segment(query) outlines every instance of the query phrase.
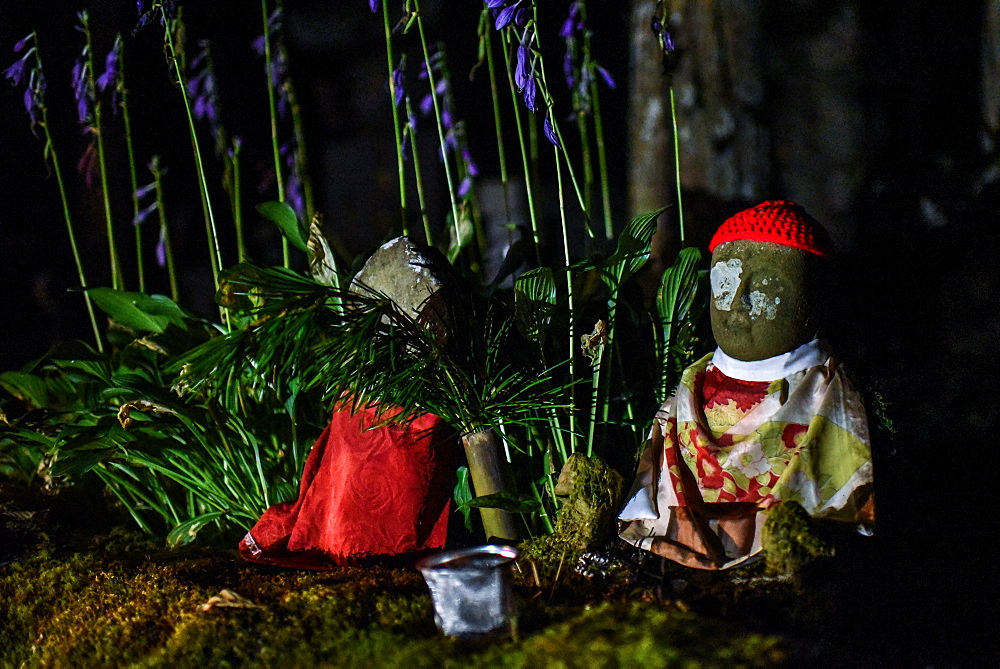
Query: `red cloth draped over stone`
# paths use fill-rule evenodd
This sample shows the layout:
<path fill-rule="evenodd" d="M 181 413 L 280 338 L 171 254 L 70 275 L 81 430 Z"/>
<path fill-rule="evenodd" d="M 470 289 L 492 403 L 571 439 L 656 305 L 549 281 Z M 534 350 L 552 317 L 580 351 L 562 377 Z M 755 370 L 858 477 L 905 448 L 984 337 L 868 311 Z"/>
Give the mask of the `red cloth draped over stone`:
<path fill-rule="evenodd" d="M 407 423 L 373 428 L 385 419 L 373 408 L 360 409 L 354 414 L 347 403 L 337 407 L 327 428 L 316 441 L 306 460 L 297 499 L 269 507 L 239 545 L 240 554 L 252 562 L 307 569 L 320 569 L 392 557 L 413 558 L 428 550 L 443 548 L 446 540 L 456 444 L 454 431 L 437 416 L 422 413 Z"/>

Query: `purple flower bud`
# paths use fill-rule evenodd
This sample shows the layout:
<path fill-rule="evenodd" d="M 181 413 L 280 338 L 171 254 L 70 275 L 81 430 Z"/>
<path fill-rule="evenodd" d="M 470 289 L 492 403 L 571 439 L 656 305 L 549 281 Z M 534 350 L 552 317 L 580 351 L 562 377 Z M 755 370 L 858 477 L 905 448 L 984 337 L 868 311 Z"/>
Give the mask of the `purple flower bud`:
<path fill-rule="evenodd" d="M 561 146 L 559 142 L 554 128 L 549 117 L 547 115 L 543 124 L 543 130 L 546 137 L 554 146 L 559 147 Z"/>
<path fill-rule="evenodd" d="M 443 78 L 437 82 L 435 89 L 439 95 L 443 95 L 447 92 L 449 85 L 447 79 Z"/>
<path fill-rule="evenodd" d="M 141 187 L 135 191 L 135 199 L 140 200 L 142 199 L 151 192 L 155 189 L 155 181 Z"/>
<path fill-rule="evenodd" d="M 13 48 L 14 53 L 19 53 L 24 50 L 28 43 L 34 38 L 35 34 L 36 33 L 32 32 L 27 35 L 16 43 Z"/>
<path fill-rule="evenodd" d="M 166 245 L 164 235 L 164 229 L 161 225 L 160 235 L 155 248 L 155 255 L 158 266 L 162 268 L 166 266 Z"/>
<path fill-rule="evenodd" d="M 458 140 L 453 130 L 450 131 L 445 134 L 445 146 L 455 151 L 458 147 Z"/>
<path fill-rule="evenodd" d="M 368 2 L 371 12 L 376 13 L 379 9 L 379 0 L 369 0 L 369 2 Z"/>
<path fill-rule="evenodd" d="M 572 53 L 571 54 L 568 50 L 564 57 L 563 68 L 564 77 L 568 88 L 572 89 L 575 85 L 574 64 Z"/>
<path fill-rule="evenodd" d="M 122 43 L 119 35 L 116 39 L 112 48 L 108 53 L 105 59 L 105 72 L 97 78 L 96 83 L 99 90 L 105 90 L 111 85 L 116 83 L 118 75 L 118 65 Z"/>
<path fill-rule="evenodd" d="M 472 179 L 469 177 L 465 177 L 461 182 L 457 190 L 458 197 L 463 198 L 468 194 L 471 188 L 472 184 Z"/>
<path fill-rule="evenodd" d="M 486 0 L 486 4 L 489 9 L 496 9 L 503 5 L 508 0 Z"/>
<path fill-rule="evenodd" d="M 662 47 L 665 53 L 668 54 L 673 52 L 677 49 L 675 43 L 669 32 L 663 31 L 662 36 Z"/>
<path fill-rule="evenodd" d="M 430 113 L 433 108 L 433 97 L 429 94 L 422 99 L 419 105 L 420 110 L 422 114 L 426 116 Z"/>
<path fill-rule="evenodd" d="M 396 69 L 393 70 L 392 75 L 394 94 L 394 100 L 395 106 L 399 106 L 404 98 L 404 84 L 403 69 L 405 65 L 405 55 L 401 57 L 399 64 Z"/>
<path fill-rule="evenodd" d="M 266 49 L 265 39 L 264 35 L 258 35 L 252 43 L 252 47 L 257 54 L 264 56 Z"/>
<path fill-rule="evenodd" d="M 157 209 L 158 204 L 155 200 L 153 203 L 138 212 L 135 216 L 133 220 L 133 225 L 139 225 L 143 223 L 148 217 L 150 213 Z"/>
<path fill-rule="evenodd" d="M 612 89 L 617 88 L 616 83 L 607 70 L 602 67 L 598 65 L 594 67 L 598 73 L 602 78 L 607 86 Z"/>
<path fill-rule="evenodd" d="M 522 27 L 526 25 L 530 17 L 530 9 L 522 7 L 518 9 L 515 15 L 514 24 L 519 27 Z"/>
<path fill-rule="evenodd" d="M 650 26 L 653 33 L 658 39 L 663 29 L 662 24 L 658 16 L 654 14 L 651 18 Z"/>
<path fill-rule="evenodd" d="M 521 1 L 519 0 L 517 2 L 501 10 L 496 18 L 495 25 L 496 30 L 500 30 L 507 26 L 514 20 Z"/>
<path fill-rule="evenodd" d="M 453 119 L 451 112 L 447 109 L 443 109 L 441 116 L 441 120 L 442 124 L 445 129 L 450 129 L 454 126 Z"/>
<path fill-rule="evenodd" d="M 473 160 L 470 151 L 466 148 L 462 148 L 462 156 L 466 166 L 466 168 L 470 176 L 475 177 L 479 175 L 479 171 L 477 166 Z"/>
<path fill-rule="evenodd" d="M 530 76 L 528 68 L 528 61 L 529 51 L 527 46 L 523 43 L 518 46 L 516 54 L 516 65 L 514 75 L 516 86 L 520 90 L 525 87 Z"/>
<path fill-rule="evenodd" d="M 529 78 L 524 88 L 523 94 L 524 102 L 528 110 L 532 111 L 536 111 L 538 107 L 536 102 L 537 90 L 537 85 L 535 79 Z"/>

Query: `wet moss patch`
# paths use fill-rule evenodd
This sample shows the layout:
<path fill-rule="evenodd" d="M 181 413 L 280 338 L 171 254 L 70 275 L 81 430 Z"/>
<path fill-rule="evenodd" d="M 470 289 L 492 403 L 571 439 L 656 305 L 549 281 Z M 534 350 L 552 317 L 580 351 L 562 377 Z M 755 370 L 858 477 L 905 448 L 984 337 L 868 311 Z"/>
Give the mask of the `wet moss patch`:
<path fill-rule="evenodd" d="M 324 572 L 296 572 L 245 564 L 230 550 L 208 549 L 165 552 L 137 536 L 117 531 L 86 551 L 57 550 L 46 544 L 34 556 L 0 569 L 0 600 L 6 604 L 0 618 L 0 666 L 232 666 L 249 664 L 267 666 L 510 666 L 676 666 L 771 665 L 786 655 L 779 636 L 750 632 L 658 598 L 653 591 L 639 587 L 628 595 L 602 596 L 593 581 L 589 593 L 565 598 L 562 590 L 538 589 L 521 576 L 516 587 L 520 610 L 518 638 L 474 646 L 441 636 L 434 626 L 431 601 L 420 574 L 408 569 L 345 568 Z M 238 598 L 219 597 L 223 589 L 232 591 Z"/>

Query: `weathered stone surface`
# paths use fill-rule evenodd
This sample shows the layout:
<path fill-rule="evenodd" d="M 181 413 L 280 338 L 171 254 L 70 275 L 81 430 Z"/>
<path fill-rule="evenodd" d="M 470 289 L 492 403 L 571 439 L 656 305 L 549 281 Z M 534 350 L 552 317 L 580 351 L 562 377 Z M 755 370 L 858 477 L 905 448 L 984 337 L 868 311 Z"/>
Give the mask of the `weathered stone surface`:
<path fill-rule="evenodd" d="M 442 326 L 446 319 L 446 305 L 443 291 L 447 285 L 451 269 L 446 259 L 435 249 L 417 244 L 405 237 L 398 237 L 382 245 L 368 260 L 354 278 L 351 284 L 351 291 L 360 294 L 367 292 L 386 295 L 403 311 L 419 322 L 426 324 L 434 322 Z"/>

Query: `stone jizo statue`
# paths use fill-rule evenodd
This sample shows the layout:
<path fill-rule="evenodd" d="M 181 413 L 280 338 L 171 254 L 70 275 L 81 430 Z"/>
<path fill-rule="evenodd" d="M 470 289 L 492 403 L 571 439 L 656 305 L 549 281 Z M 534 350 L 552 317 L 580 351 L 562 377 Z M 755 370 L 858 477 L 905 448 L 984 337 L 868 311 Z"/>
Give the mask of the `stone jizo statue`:
<path fill-rule="evenodd" d="M 657 413 L 627 504 L 619 516 L 622 538 L 636 546 L 688 566 L 714 570 L 741 564 L 761 553 L 761 530 L 769 509 L 785 502 L 797 502 L 812 516 L 868 526 L 874 519 L 870 442 L 864 406 L 837 362 L 817 336 L 816 288 L 822 284 L 830 243 L 825 231 L 802 207 L 790 202 L 768 201 L 733 216 L 720 227 L 711 241 L 711 322 L 718 349 L 685 370 L 677 390 Z"/>

